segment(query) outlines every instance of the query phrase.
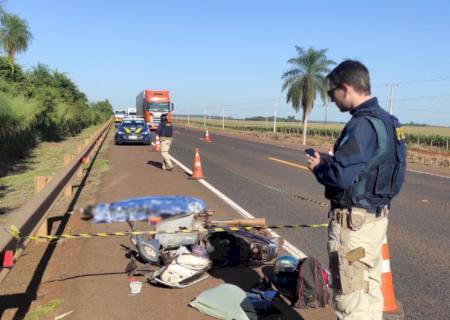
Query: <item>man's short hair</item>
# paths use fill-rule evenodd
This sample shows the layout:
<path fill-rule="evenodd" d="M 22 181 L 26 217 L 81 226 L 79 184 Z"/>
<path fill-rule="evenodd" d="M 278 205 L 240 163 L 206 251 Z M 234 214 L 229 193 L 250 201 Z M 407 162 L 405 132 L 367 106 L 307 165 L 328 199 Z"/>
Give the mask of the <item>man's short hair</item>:
<path fill-rule="evenodd" d="M 337 66 L 327 75 L 327 79 L 337 87 L 341 87 L 345 83 L 350 86 L 354 88 L 358 93 L 369 95 L 371 94 L 370 79 L 368 70 L 363 64 L 358 61 L 352 60 L 345 60 Z"/>

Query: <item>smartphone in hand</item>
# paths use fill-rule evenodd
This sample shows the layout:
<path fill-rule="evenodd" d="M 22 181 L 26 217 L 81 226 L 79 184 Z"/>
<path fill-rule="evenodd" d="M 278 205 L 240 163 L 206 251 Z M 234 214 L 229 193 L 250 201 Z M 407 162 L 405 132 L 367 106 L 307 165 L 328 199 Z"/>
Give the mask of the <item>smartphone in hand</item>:
<path fill-rule="evenodd" d="M 309 155 L 310 156 L 315 157 L 315 150 L 312 148 L 307 148 L 306 150 L 305 148 L 305 153 Z"/>

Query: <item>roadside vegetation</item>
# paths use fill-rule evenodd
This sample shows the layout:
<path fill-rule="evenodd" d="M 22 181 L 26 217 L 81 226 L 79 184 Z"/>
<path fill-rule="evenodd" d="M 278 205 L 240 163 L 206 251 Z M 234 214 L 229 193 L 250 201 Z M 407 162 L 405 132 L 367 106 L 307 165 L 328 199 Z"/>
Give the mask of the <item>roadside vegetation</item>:
<path fill-rule="evenodd" d="M 11 170 L 8 175 L 0 176 L 0 221 L 2 216 L 20 207 L 28 201 L 34 196 L 35 183 L 34 176 L 45 176 L 50 178 L 56 174 L 63 166 L 64 155 L 75 155 L 77 151 L 76 145 L 83 145 L 85 139 L 89 139 L 101 126 L 101 123 L 82 130 L 80 134 L 63 140 L 58 142 L 44 141 L 31 150 L 26 158 L 16 161 L 14 165 L 14 170 Z"/>
<path fill-rule="evenodd" d="M 85 94 L 79 90 L 76 84 L 63 72 L 53 70 L 45 64 L 39 64 L 29 70 L 25 70 L 14 61 L 17 54 L 25 51 L 33 38 L 26 21 L 16 15 L 10 14 L 0 7 L 0 50 L 4 53 L 4 57 L 0 57 L 0 177 L 5 175 L 14 167 L 14 163 L 25 157 L 41 142 L 55 142 L 78 134 L 84 129 L 103 122 L 112 115 L 112 107 L 108 100 L 97 102 L 89 102 Z"/>

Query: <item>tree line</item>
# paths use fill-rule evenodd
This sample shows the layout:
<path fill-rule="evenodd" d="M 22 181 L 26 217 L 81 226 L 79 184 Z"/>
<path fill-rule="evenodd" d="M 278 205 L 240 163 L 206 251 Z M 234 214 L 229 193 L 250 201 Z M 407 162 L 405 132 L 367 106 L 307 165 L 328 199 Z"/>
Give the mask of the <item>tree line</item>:
<path fill-rule="evenodd" d="M 5 163 L 27 155 L 27 153 L 41 141 L 57 141 L 69 136 L 77 135 L 84 128 L 103 122 L 112 115 L 112 107 L 108 100 L 96 102 L 89 102 L 86 96 L 66 74 L 40 63 L 29 70 L 25 70 L 15 62 L 16 55 L 27 50 L 33 37 L 26 21 L 16 15 L 8 13 L 0 3 L 0 48 L 3 54 L 0 60 L 0 162 Z"/>

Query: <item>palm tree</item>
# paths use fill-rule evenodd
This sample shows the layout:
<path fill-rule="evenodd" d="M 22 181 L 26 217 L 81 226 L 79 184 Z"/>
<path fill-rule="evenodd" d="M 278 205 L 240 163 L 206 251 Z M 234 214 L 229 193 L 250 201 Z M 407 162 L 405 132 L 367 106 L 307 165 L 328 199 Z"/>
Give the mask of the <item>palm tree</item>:
<path fill-rule="evenodd" d="M 303 114 L 302 118 L 303 126 L 303 137 L 302 142 L 305 146 L 306 144 L 307 118 L 313 108 L 317 94 L 319 94 L 323 103 L 327 103 L 327 89 L 326 74 L 331 70 L 328 68 L 336 63 L 334 61 L 327 59 L 326 54 L 327 49 L 316 50 L 310 47 L 306 52 L 302 47 L 296 46 L 297 56 L 286 61 L 294 67 L 287 71 L 280 77 L 285 80 L 282 86 L 282 91 L 287 90 L 286 102 L 292 104 L 293 109 L 297 112 L 302 108 Z"/>
<path fill-rule="evenodd" d="M 29 43 L 32 39 L 32 35 L 29 29 L 27 22 L 16 15 L 4 13 L 1 21 L 2 25 L 0 28 L 0 43 L 5 51 L 8 59 L 9 63 L 13 66 L 16 54 L 25 51 L 28 47 Z"/>
<path fill-rule="evenodd" d="M 0 2 L 0 21 L 3 22 L 4 17 L 6 13 L 5 8 L 4 10 L 3 4 L 4 3 Z"/>

